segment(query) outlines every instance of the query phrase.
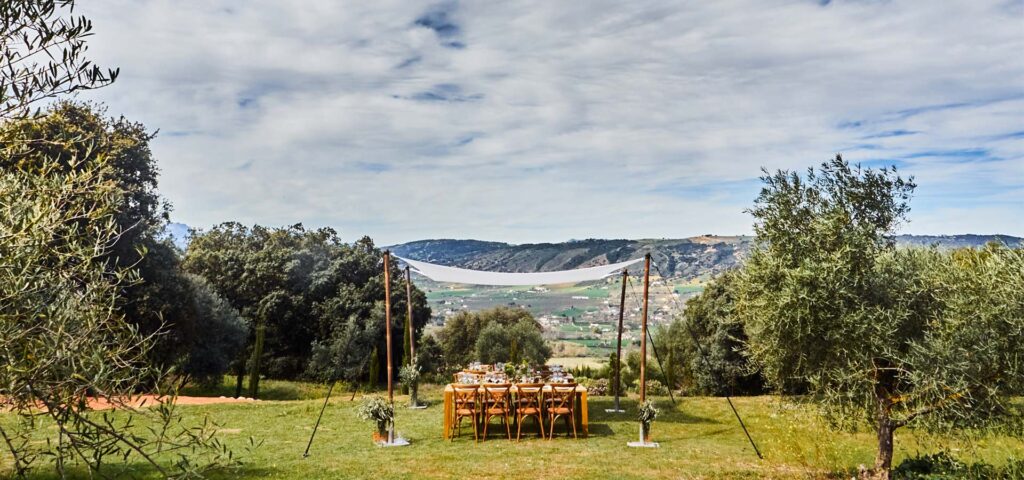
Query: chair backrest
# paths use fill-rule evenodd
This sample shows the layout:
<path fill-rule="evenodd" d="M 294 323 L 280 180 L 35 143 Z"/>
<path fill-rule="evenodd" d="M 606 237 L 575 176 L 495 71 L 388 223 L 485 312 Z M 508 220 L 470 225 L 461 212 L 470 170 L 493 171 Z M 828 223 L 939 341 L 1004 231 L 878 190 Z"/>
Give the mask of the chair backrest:
<path fill-rule="evenodd" d="M 507 383 L 500 384 L 483 384 L 485 400 L 491 403 L 491 408 L 506 408 L 511 384 Z"/>
<path fill-rule="evenodd" d="M 545 384 L 541 384 L 517 384 L 517 390 L 518 402 L 520 408 L 540 408 L 541 406 L 542 390 Z"/>
<path fill-rule="evenodd" d="M 577 384 L 572 383 L 570 384 L 551 384 L 551 392 L 550 392 L 554 408 L 566 408 L 573 409 L 575 400 Z"/>
<path fill-rule="evenodd" d="M 478 397 L 478 385 L 466 384 L 455 384 L 453 387 L 455 404 L 460 405 L 475 405 Z"/>

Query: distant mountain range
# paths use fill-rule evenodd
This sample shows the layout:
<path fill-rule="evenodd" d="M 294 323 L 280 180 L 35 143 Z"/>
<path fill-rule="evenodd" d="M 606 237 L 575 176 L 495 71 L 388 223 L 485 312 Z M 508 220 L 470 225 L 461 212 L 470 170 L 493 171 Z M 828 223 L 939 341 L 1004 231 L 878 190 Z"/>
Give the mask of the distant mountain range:
<path fill-rule="evenodd" d="M 744 259 L 751 249 L 753 236 L 717 236 L 707 235 L 681 239 L 606 240 L 592 239 L 564 242 L 514 245 L 500 242 L 443 239 L 415 241 L 389 247 L 396 254 L 407 258 L 439 264 L 480 270 L 514 272 L 529 272 L 563 270 L 613 263 L 639 257 L 650 252 L 655 263 L 664 275 L 689 279 L 703 278 L 734 267 Z M 998 241 L 1013 247 L 1024 247 L 1024 239 L 1005 235 L 964 235 L 935 236 L 903 235 L 896 237 L 899 246 L 923 246 L 936 245 L 941 248 L 979 247 L 991 241 Z"/>

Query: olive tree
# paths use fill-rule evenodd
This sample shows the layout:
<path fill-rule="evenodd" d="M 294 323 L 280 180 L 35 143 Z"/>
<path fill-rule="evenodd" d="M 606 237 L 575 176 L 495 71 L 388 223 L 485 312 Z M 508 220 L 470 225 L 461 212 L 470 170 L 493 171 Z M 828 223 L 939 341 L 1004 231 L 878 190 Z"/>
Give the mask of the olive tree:
<path fill-rule="evenodd" d="M 127 462 L 139 458 L 167 477 L 197 473 L 207 466 L 234 460 L 213 435 L 216 427 L 207 423 L 194 427 L 181 424 L 171 401 L 145 413 L 117 417 L 88 411 L 89 398 L 100 397 L 119 407 L 140 390 L 144 380 L 160 376 L 146 362 L 154 337 L 143 335 L 117 311 L 120 291 L 138 281 L 137 272 L 103 260 L 120 234 L 115 218 L 124 196 L 99 161 L 65 173 L 37 175 L 19 171 L 0 171 L 0 366 L 0 411 L 13 411 L 22 421 L 0 423 L 0 440 L 13 459 L 14 474 L 24 477 L 39 458 L 52 460 L 59 476 L 66 477 L 69 462 L 86 467 L 91 475 L 111 463 L 111 458 Z M 132 428 L 134 416 L 149 415 L 153 428 L 142 432 Z M 56 441 L 36 442 L 32 435 L 48 435 L 47 422 L 54 424 Z M 176 452 L 182 455 L 171 461 L 156 455 L 161 452 Z"/>
<path fill-rule="evenodd" d="M 892 236 L 909 211 L 909 200 L 915 187 L 913 179 L 903 180 L 894 169 L 861 169 L 838 157 L 803 176 L 783 171 L 761 177 L 765 184 L 752 210 L 758 242 L 743 271 L 736 309 L 749 337 L 748 352 L 771 384 L 786 392 L 799 385 L 837 426 L 855 427 L 866 419 L 878 434 L 874 474 L 887 479 L 893 458 L 893 431 L 907 425 L 948 428 L 977 426 L 1013 414 L 1004 397 L 1020 390 L 1024 336 L 1024 271 L 1020 251 L 995 248 L 980 252 L 897 251 Z"/>
<path fill-rule="evenodd" d="M 92 22 L 83 16 L 73 16 L 74 0 L 6 0 L 0 3 L 0 83 L 0 119 L 28 116 L 34 103 L 78 90 L 98 88 L 109 84 L 117 78 L 118 70 L 103 70 L 84 57 L 87 47 L 86 40 L 92 33 Z"/>

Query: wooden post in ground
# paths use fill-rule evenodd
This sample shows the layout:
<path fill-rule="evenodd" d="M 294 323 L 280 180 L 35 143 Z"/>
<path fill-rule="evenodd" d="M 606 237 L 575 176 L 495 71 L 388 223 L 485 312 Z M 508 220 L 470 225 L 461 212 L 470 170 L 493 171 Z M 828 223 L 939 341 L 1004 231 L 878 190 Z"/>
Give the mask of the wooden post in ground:
<path fill-rule="evenodd" d="M 387 388 L 389 403 L 393 406 L 394 402 L 393 397 L 393 375 L 392 352 L 391 319 L 391 293 L 390 270 L 390 252 L 386 250 L 383 254 L 384 282 L 385 288 L 386 346 L 387 368 Z"/>
<path fill-rule="evenodd" d="M 649 252 L 645 257 L 644 284 L 643 294 L 642 315 L 641 350 L 640 355 L 640 399 L 641 405 L 646 399 L 646 370 L 647 348 L 647 335 L 648 315 L 650 272 L 651 255 Z"/>
<path fill-rule="evenodd" d="M 406 269 L 406 278 L 407 306 L 407 332 L 409 340 L 409 346 L 410 356 L 409 363 L 415 363 L 415 344 L 413 318 L 413 312 L 411 292 L 411 275 L 410 268 L 407 264 Z"/>
<path fill-rule="evenodd" d="M 622 361 L 621 356 L 622 350 L 621 346 L 623 329 L 626 286 L 628 279 L 628 271 L 624 269 L 622 273 L 620 305 L 618 324 L 616 359 L 614 385 L 615 390 L 614 411 L 621 412 L 620 402 L 621 388 L 621 369 Z"/>

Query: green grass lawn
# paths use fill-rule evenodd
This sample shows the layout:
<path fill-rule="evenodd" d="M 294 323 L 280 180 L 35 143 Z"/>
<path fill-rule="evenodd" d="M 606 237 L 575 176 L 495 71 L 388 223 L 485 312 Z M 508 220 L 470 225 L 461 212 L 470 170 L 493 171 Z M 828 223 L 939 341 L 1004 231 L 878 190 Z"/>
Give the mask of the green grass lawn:
<path fill-rule="evenodd" d="M 346 390 L 335 396 L 328 407 L 309 458 L 301 458 L 323 400 L 265 401 L 243 404 L 180 407 L 189 421 L 198 421 L 204 414 L 221 424 L 220 437 L 241 452 L 251 436 L 263 441 L 262 447 L 245 457 L 241 469 L 213 473 L 212 478 L 334 479 L 339 478 L 506 478 L 539 477 L 588 479 L 715 478 L 848 478 L 858 464 L 872 464 L 874 452 L 871 433 L 839 433 L 828 430 L 807 409 L 786 407 L 775 397 L 735 398 L 735 402 L 766 459 L 757 459 L 723 398 L 682 398 L 674 407 L 666 397 L 657 399 L 663 413 L 653 428 L 654 439 L 662 444 L 660 449 L 632 449 L 625 446 L 637 436 L 634 398 L 624 403 L 629 413 L 616 416 L 603 411 L 611 405 L 610 397 L 593 397 L 590 402 L 590 438 L 574 440 L 560 433 L 553 441 L 542 441 L 531 435 L 518 444 L 496 436 L 482 443 L 473 443 L 471 429 L 453 442 L 442 440 L 440 389 L 429 386 L 423 394 L 432 405 L 427 410 L 398 409 L 397 430 L 413 442 L 409 447 L 386 449 L 371 444 L 372 426 L 355 418 L 359 397 L 353 402 Z M 970 444 L 904 430 L 897 432 L 897 461 L 906 455 L 948 448 L 962 458 L 1002 465 L 1013 453 L 1020 457 L 1023 447 L 1006 437 L 985 437 Z M 9 473 L 10 459 L 0 454 L 0 478 Z M 143 469 L 134 474 L 152 477 L 154 472 Z"/>

